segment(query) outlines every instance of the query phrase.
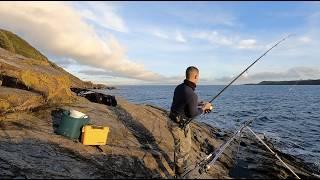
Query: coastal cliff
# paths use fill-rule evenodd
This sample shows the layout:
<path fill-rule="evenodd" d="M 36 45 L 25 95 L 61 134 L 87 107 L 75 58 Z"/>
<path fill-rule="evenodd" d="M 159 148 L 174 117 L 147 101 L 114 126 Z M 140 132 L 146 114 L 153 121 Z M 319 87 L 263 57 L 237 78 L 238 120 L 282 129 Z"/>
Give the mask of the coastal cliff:
<path fill-rule="evenodd" d="M 257 84 L 245 84 L 248 85 L 320 85 L 320 79 L 315 79 L 317 80 L 300 80 L 284 81 L 263 81 Z"/>
<path fill-rule="evenodd" d="M 82 81 L 51 62 L 37 51 L 32 51 L 28 48 L 35 56 L 20 52 L 22 46 L 17 46 L 8 34 L 10 32 L 2 31 L 0 38 L 6 35 L 7 39 L 0 42 L 0 75 L 1 79 L 0 94 L 0 178 L 7 178 L 156 178 L 173 178 L 173 139 L 167 125 L 173 122 L 168 119 L 168 111 L 149 105 L 139 105 L 130 103 L 121 97 L 117 97 L 118 105 L 114 107 L 92 102 L 71 92 L 70 87 L 89 88 L 95 88 Z M 292 174 L 275 159 L 273 155 L 252 137 L 244 133 L 242 138 L 233 142 L 214 165 L 202 178 L 293 178 Z M 72 141 L 55 133 L 61 121 L 62 110 L 75 109 L 88 115 L 92 124 L 110 127 L 107 145 L 103 146 L 86 146 L 77 141 Z M 192 146 L 190 156 L 190 165 L 194 165 L 210 153 L 216 150 L 229 139 L 232 133 L 221 130 L 204 123 L 194 121 L 191 125 L 192 137 Z M 281 157 L 300 177 L 305 178 L 313 177 L 312 172 L 301 160 L 276 150 L 271 143 L 268 143 Z M 199 174 L 193 174 L 194 179 Z M 267 137 L 262 137 L 267 141 Z"/>

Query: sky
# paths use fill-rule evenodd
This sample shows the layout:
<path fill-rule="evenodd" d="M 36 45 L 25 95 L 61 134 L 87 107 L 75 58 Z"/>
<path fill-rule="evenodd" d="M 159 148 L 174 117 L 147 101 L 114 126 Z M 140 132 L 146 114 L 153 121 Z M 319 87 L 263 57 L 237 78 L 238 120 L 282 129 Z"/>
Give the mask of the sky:
<path fill-rule="evenodd" d="M 320 53 L 319 49 L 320 41 L 320 2 L 0 2 L 0 28 L 10 30 L 26 40 L 45 55 L 52 61 L 83 80 L 110 85 L 169 85 L 183 82 L 185 70 L 188 66 L 197 66 L 200 71 L 200 79 L 199 84 L 226 84 L 230 81 L 275 43 L 290 33 L 295 35 L 282 43 L 265 56 L 236 82 L 237 84 L 250 83 L 255 83 L 266 80 L 320 79 Z"/>

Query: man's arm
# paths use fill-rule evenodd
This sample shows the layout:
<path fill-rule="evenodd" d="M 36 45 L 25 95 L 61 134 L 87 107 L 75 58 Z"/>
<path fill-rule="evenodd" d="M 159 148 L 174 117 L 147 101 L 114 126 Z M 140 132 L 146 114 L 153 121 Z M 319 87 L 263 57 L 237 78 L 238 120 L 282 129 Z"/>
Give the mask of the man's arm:
<path fill-rule="evenodd" d="M 203 113 L 204 110 L 203 109 L 198 107 L 198 103 L 197 99 L 198 100 L 196 95 L 194 95 L 190 97 L 189 101 L 186 106 L 187 115 L 189 118 L 193 118 Z"/>

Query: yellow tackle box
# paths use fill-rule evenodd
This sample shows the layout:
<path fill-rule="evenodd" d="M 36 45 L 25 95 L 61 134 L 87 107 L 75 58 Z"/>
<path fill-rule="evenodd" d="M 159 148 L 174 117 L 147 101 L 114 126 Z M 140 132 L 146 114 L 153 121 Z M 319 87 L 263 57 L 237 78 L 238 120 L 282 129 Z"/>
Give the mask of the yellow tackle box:
<path fill-rule="evenodd" d="M 90 125 L 84 125 L 82 129 L 81 142 L 82 144 L 87 145 L 106 145 L 108 135 L 109 131 L 109 127 L 98 126 Z"/>

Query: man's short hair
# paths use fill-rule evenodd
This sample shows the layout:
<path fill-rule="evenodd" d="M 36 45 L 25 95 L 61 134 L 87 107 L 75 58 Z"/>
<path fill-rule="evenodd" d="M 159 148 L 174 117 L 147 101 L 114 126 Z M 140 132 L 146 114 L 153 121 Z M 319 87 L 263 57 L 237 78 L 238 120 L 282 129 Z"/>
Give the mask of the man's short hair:
<path fill-rule="evenodd" d="M 189 79 L 190 78 L 192 73 L 194 72 L 199 73 L 199 72 L 198 68 L 194 67 L 195 66 L 191 66 L 187 68 L 186 71 L 186 78 Z"/>

